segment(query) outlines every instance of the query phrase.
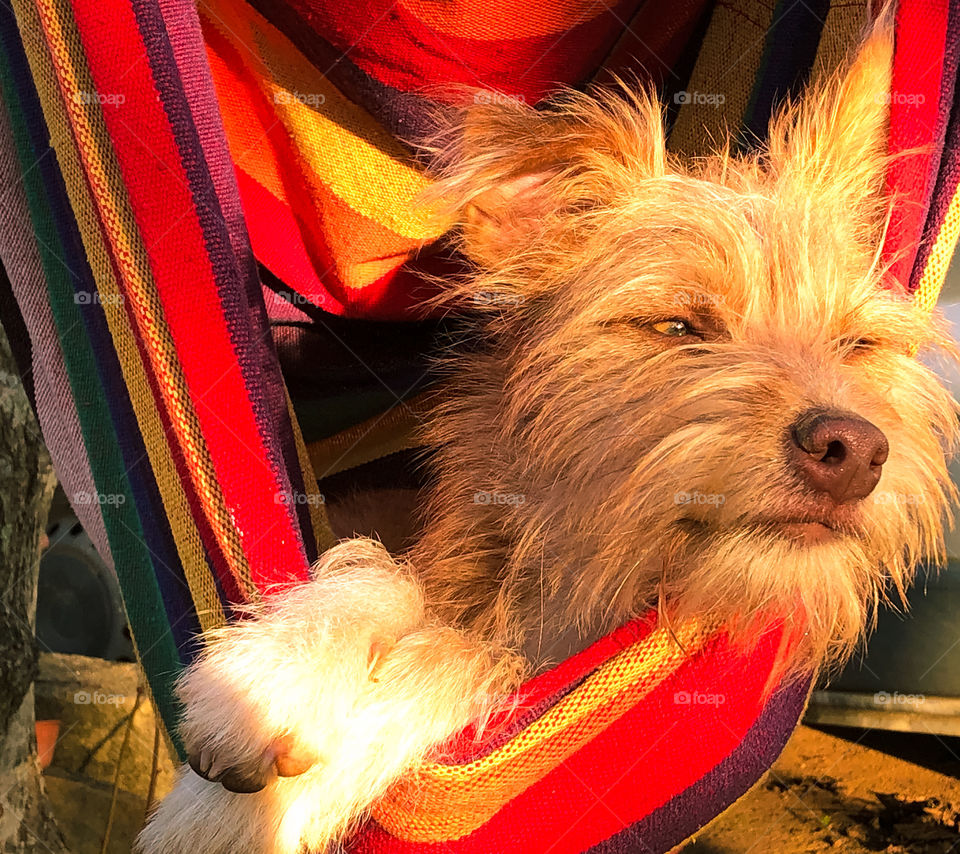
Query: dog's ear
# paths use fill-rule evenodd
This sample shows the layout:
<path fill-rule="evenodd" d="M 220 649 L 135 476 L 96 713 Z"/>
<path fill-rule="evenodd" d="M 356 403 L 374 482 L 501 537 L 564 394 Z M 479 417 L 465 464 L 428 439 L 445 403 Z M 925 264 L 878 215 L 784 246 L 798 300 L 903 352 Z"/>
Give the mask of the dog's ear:
<path fill-rule="evenodd" d="M 889 5 L 872 26 L 870 32 L 850 61 L 838 72 L 819 74 L 799 101 L 784 108 L 771 122 L 769 137 L 769 167 L 773 173 L 793 185 L 800 196 L 815 198 L 825 215 L 838 217 L 838 226 L 848 221 L 862 238 L 864 228 L 872 232 L 868 239 L 877 240 L 886 216 L 882 194 L 888 158 L 888 128 L 891 74 L 894 40 L 892 12 Z"/>
<path fill-rule="evenodd" d="M 484 267 L 492 267 L 515 251 L 515 247 L 531 237 L 548 218 L 556 214 L 557 199 L 551 181 L 560 173 L 557 164 L 544 164 L 538 169 L 535 164 L 531 164 L 532 171 L 506 176 L 478 192 L 462 205 L 460 216 L 463 250 L 472 260 Z"/>
<path fill-rule="evenodd" d="M 481 102 L 460 111 L 433 149 L 439 180 L 437 191 L 458 213 L 464 252 L 480 266 L 490 268 L 543 240 L 576 240 L 576 216 L 611 201 L 613 196 L 633 181 L 665 173 L 666 158 L 661 108 L 655 98 L 645 91 L 622 86 L 614 90 L 584 94 L 565 90 L 540 108 L 482 93 Z"/>

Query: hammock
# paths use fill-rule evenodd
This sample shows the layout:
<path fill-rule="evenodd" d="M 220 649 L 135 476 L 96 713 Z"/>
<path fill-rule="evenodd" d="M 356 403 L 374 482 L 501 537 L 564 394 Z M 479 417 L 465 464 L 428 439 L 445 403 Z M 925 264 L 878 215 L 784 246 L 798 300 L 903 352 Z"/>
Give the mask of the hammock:
<path fill-rule="evenodd" d="M 0 262 L 0 313 L 61 482 L 88 534 L 119 577 L 136 646 L 156 704 L 176 745 L 174 679 L 196 653 L 199 632 L 233 617 L 232 605 L 308 576 L 308 567 L 331 542 L 316 479 L 403 446 L 405 418 L 419 403 L 409 389 L 377 407 L 317 406 L 329 418 L 304 440 L 278 355 L 310 347 L 309 327 L 348 318 L 403 323 L 427 293 L 411 256 L 441 235 L 409 203 L 426 182 L 409 152 L 424 130 L 425 108 L 450 82 L 479 86 L 536 103 L 558 83 L 579 86 L 612 73 L 644 75 L 660 85 L 672 124 L 670 147 L 694 155 L 731 127 L 744 147 L 755 143 L 779 98 L 799 91 L 815 64 L 835 65 L 854 42 L 864 13 L 852 4 L 685 0 L 668 6 L 635 0 L 463 3 L 312 0 L 66 0 L 16 0 L 0 9 Z M 722 630 L 680 626 L 684 655 L 647 614 L 523 687 L 516 711 L 491 745 L 460 738 L 454 760 L 426 764 L 413 779 L 399 782 L 351 844 L 353 852 L 665 852 L 747 792 L 778 755 L 802 713 L 809 686 L 794 682 L 764 694 L 781 634 L 773 625 L 749 656 L 731 647 Z M 902 0 L 897 14 L 890 136 L 891 151 L 912 150 L 889 170 L 889 188 L 900 196 L 885 248 L 900 281 L 928 308 L 936 301 L 960 228 L 960 117 L 953 108 L 960 30 L 960 1 Z M 442 270 L 443 260 L 428 253 L 419 264 Z M 321 381 L 327 363 L 312 363 Z"/>

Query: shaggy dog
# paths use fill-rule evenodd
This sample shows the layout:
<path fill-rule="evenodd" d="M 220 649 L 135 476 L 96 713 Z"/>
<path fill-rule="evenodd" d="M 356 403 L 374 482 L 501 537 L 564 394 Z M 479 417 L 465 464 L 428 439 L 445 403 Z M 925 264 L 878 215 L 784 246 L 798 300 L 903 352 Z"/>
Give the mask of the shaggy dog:
<path fill-rule="evenodd" d="M 776 114 L 762 150 L 679 162 L 666 151 L 661 110 L 653 93 L 562 94 L 547 110 L 497 100 L 468 108 L 438 145 L 439 193 L 459 214 L 461 247 L 474 272 L 448 290 L 488 306 L 482 346 L 453 364 L 449 397 L 431 419 L 425 440 L 438 451 L 424 533 L 402 564 L 367 538 L 345 541 L 322 556 L 312 581 L 271 599 L 251 618 L 216 633 L 180 685 L 186 709 L 181 731 L 192 760 L 139 839 L 140 850 L 152 854 L 291 854 L 335 848 L 390 785 L 469 721 L 481 720 L 528 674 L 655 604 L 671 624 L 694 618 L 721 622 L 746 645 L 771 614 L 785 620 L 791 637 L 782 672 L 803 674 L 844 659 L 862 636 L 879 601 L 902 596 L 922 556 L 942 554 L 942 520 L 952 494 L 944 458 L 958 437 L 954 402 L 916 352 L 953 347 L 937 323 L 891 284 L 880 252 L 891 203 L 883 194 L 892 36 L 884 18 L 842 72 L 822 75 L 803 98 Z"/>

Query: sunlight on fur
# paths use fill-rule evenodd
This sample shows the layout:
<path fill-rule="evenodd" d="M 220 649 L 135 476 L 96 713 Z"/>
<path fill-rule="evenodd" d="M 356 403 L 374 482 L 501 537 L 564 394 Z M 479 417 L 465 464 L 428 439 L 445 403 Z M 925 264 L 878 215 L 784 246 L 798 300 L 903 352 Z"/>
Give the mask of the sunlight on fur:
<path fill-rule="evenodd" d="M 272 599 L 253 616 L 209 637 L 205 654 L 180 682 L 186 711 L 181 731 L 192 761 L 140 837 L 138 850 L 147 854 L 332 851 L 398 777 L 471 721 L 482 721 L 528 675 L 656 604 L 666 621 L 721 620 L 748 646 L 763 622 L 779 616 L 790 629 L 782 670 L 802 674 L 845 660 L 868 629 L 879 601 L 900 602 L 921 558 L 942 558 L 942 526 L 953 492 L 945 463 L 957 440 L 957 407 L 916 351 L 955 355 L 940 321 L 923 313 L 889 280 L 880 252 L 891 202 L 883 192 L 892 35 L 880 24 L 843 74 L 825 74 L 806 96 L 774 118 L 767 148 L 681 163 L 665 151 L 662 113 L 654 95 L 640 90 L 561 95 L 546 111 L 503 101 L 467 108 L 436 143 L 438 194 L 455 210 L 471 274 L 446 285 L 451 305 L 484 293 L 483 349 L 449 359 L 451 393 L 431 420 L 424 439 L 438 451 L 423 535 L 402 564 L 369 540 L 346 541 L 323 555 L 313 581 Z"/>

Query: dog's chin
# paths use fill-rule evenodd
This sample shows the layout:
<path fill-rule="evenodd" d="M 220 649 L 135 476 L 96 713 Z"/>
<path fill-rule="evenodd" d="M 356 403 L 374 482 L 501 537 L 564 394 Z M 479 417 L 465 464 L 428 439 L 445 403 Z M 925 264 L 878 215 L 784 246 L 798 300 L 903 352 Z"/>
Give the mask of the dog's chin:
<path fill-rule="evenodd" d="M 785 539 L 801 548 L 822 545 L 837 542 L 843 535 L 840 531 L 821 521 L 784 521 L 770 524 L 769 529 L 771 535 Z"/>
<path fill-rule="evenodd" d="M 709 616 L 722 623 L 749 647 L 757 633 L 754 618 L 781 617 L 798 643 L 791 651 L 789 666 L 805 673 L 827 663 L 839 665 L 847 658 L 863 634 L 882 574 L 880 561 L 868 537 L 850 526 L 789 517 L 778 519 L 737 520 L 734 524 L 687 528 L 676 553 L 665 599 L 675 602 L 678 618 Z"/>
<path fill-rule="evenodd" d="M 682 526 L 688 536 L 695 540 L 710 540 L 718 538 L 728 539 L 732 536 L 747 542 L 754 542 L 758 539 L 792 545 L 799 549 L 838 544 L 847 538 L 857 536 L 855 528 L 847 524 L 841 525 L 830 521 L 804 518 L 794 518 L 772 519 L 766 518 L 737 523 L 730 526 L 713 526 L 690 520 L 683 520 Z"/>

